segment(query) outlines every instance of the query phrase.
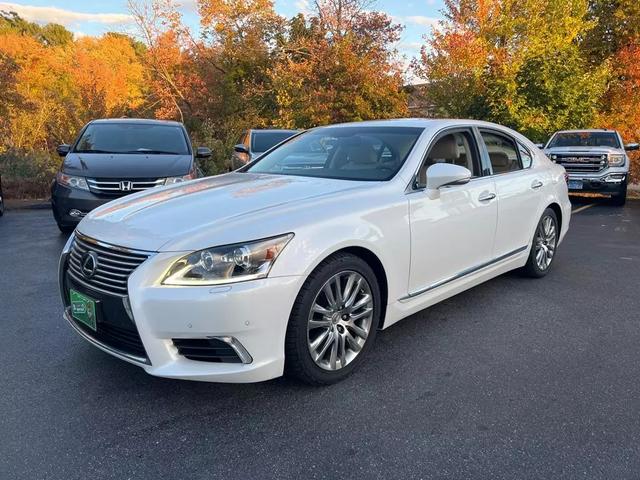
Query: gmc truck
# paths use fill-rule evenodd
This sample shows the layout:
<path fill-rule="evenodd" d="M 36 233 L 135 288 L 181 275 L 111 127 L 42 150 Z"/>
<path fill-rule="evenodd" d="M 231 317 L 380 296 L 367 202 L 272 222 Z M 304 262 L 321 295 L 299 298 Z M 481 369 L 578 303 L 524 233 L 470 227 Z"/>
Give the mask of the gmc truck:
<path fill-rule="evenodd" d="M 568 185 L 570 192 L 592 192 L 610 195 L 615 204 L 622 206 L 626 202 L 627 185 L 629 181 L 629 158 L 626 152 L 639 149 L 639 145 L 635 143 L 625 145 L 618 131 L 593 129 L 591 130 L 575 130 L 559 131 L 553 134 L 543 149 L 545 154 L 554 162 L 564 167 L 568 175 Z"/>

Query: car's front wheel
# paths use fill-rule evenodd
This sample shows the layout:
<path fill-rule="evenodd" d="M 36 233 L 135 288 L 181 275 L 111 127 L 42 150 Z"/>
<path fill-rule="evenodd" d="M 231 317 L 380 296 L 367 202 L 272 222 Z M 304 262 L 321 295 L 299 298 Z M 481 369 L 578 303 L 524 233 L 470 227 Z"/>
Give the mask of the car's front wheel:
<path fill-rule="evenodd" d="M 627 183 L 626 181 L 621 185 L 619 193 L 615 194 L 611 197 L 613 205 L 618 206 L 624 206 L 626 202 L 627 190 Z"/>
<path fill-rule="evenodd" d="M 523 271 L 526 275 L 537 278 L 545 276 L 550 269 L 555 257 L 559 235 L 559 226 L 557 216 L 553 209 L 547 208 L 543 213 L 539 221 L 535 232 L 529 257 Z"/>
<path fill-rule="evenodd" d="M 287 331 L 285 350 L 285 373 L 311 384 L 330 384 L 340 381 L 350 374 L 364 358 L 373 344 L 381 313 L 381 296 L 376 274 L 363 259 L 351 254 L 339 253 L 321 263 L 308 278 L 299 293 L 293 307 Z"/>

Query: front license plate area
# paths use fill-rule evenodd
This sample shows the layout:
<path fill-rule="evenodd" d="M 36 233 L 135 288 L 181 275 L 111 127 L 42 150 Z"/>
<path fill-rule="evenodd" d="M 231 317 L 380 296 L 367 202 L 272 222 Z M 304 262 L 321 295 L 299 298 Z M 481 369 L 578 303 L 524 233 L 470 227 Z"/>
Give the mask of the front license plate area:
<path fill-rule="evenodd" d="M 95 331 L 97 330 L 96 319 L 96 301 L 93 299 L 71 288 L 69 291 L 70 298 L 71 312 L 73 318 Z"/>
<path fill-rule="evenodd" d="M 579 190 L 583 189 L 583 181 L 581 180 L 569 180 L 568 183 L 568 188 L 572 190 Z"/>

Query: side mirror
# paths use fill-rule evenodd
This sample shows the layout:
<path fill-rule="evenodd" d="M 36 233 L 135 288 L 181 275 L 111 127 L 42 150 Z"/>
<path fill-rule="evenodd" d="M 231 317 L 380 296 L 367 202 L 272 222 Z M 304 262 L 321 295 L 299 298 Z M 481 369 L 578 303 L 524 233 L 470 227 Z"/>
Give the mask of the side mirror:
<path fill-rule="evenodd" d="M 626 151 L 635 151 L 640 150 L 640 145 L 637 143 L 629 143 L 631 144 L 626 144 L 624 147 Z"/>
<path fill-rule="evenodd" d="M 432 199 L 438 199 L 440 194 L 439 189 L 446 186 L 467 184 L 473 175 L 470 170 L 459 165 L 443 163 L 438 163 L 428 167 L 426 174 L 427 177 L 426 188 L 427 195 Z"/>
<path fill-rule="evenodd" d="M 544 149 L 545 144 L 543 143 L 536 143 L 534 144 L 537 148 L 541 149 Z"/>
<path fill-rule="evenodd" d="M 246 145 L 242 144 L 238 144 L 234 146 L 234 151 L 237 153 L 242 153 L 248 155 L 249 155 L 249 150 Z"/>
<path fill-rule="evenodd" d="M 211 150 L 207 147 L 198 147 L 196 150 L 196 158 L 210 158 L 212 154 Z"/>
<path fill-rule="evenodd" d="M 56 148 L 56 150 L 58 155 L 62 157 L 64 157 L 69 153 L 70 149 L 70 145 L 64 144 L 60 145 Z"/>

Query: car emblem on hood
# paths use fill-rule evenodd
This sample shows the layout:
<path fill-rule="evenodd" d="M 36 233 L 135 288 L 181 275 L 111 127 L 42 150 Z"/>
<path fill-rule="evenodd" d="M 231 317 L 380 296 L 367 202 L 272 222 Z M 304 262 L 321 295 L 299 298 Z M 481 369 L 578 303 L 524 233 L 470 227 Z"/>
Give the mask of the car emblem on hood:
<path fill-rule="evenodd" d="M 130 181 L 121 181 L 120 184 L 120 190 L 123 191 L 131 191 L 132 189 L 132 182 Z"/>
<path fill-rule="evenodd" d="M 83 274 L 86 279 L 90 279 L 95 275 L 98 265 L 98 257 L 96 253 L 92 251 L 88 251 L 82 255 L 81 260 L 81 269 Z"/>

